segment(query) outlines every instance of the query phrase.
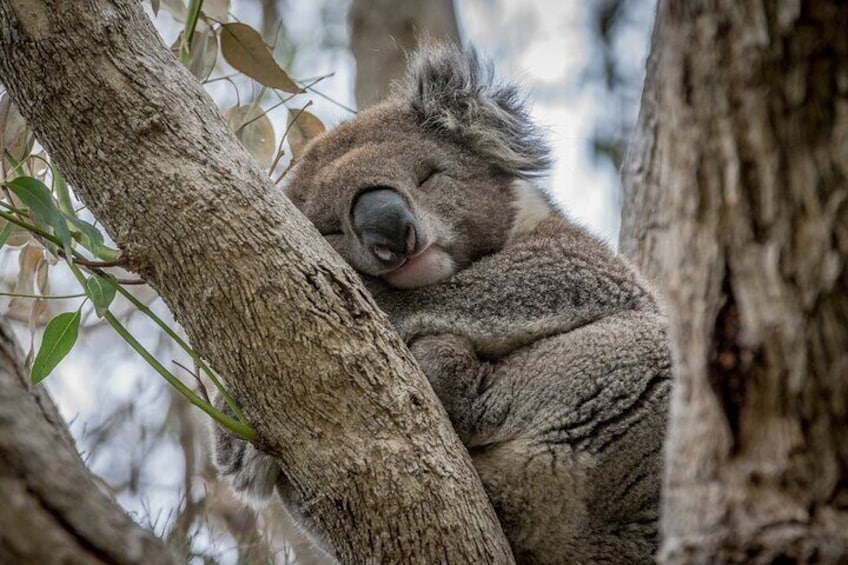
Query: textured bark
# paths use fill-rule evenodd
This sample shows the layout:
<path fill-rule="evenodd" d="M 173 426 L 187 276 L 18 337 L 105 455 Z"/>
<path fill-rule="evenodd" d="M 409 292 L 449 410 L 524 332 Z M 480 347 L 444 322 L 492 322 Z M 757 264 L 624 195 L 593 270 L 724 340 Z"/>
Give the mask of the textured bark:
<path fill-rule="evenodd" d="M 423 375 L 355 275 L 272 184 L 223 123 L 211 100 L 164 46 L 136 0 L 66 1 L 4 0 L 0 2 L 0 76 L 37 135 L 95 215 L 130 258 L 132 266 L 161 294 L 202 355 L 223 375 L 258 433 L 255 444 L 278 460 L 345 562 L 509 562 L 511 552 L 469 459 Z"/>
<path fill-rule="evenodd" d="M 63 421 L 43 387 L 29 389 L 22 365 L 22 356 L 5 320 L 0 320 L 0 501 L 0 563 L 57 563 L 162 564 L 175 562 L 164 544 L 149 532 L 136 525 L 117 504 L 102 492 L 79 456 Z"/>
<path fill-rule="evenodd" d="M 349 12 L 349 19 L 351 30 L 351 50 L 355 58 L 357 67 L 355 86 L 355 94 L 358 107 L 363 108 L 382 100 L 388 92 L 392 82 L 403 77 L 407 66 L 407 55 L 414 50 L 422 39 L 459 43 L 459 33 L 453 0 L 353 0 Z"/>
<path fill-rule="evenodd" d="M 749 2 L 669 0 L 660 2 L 636 142 L 627 162 L 621 248 L 667 292 L 676 365 L 667 458 L 661 558 L 662 563 L 771 562 L 848 562 L 848 62 L 848 4 L 831 0 Z"/>

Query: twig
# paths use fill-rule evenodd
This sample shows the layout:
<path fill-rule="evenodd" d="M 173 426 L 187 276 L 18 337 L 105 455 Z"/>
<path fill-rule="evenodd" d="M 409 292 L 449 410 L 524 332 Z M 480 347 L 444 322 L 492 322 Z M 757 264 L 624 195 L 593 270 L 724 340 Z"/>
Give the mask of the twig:
<path fill-rule="evenodd" d="M 291 121 L 288 124 L 281 137 L 278 147 L 277 155 L 274 160 L 269 170 L 269 176 L 272 175 L 284 153 L 282 146 L 284 141 L 287 137 L 289 132 L 306 108 L 313 104 L 310 99 L 297 113 Z"/>
<path fill-rule="evenodd" d="M 119 278 L 115 278 L 116 282 L 122 285 L 144 285 L 148 283 L 141 279 L 133 279 Z M 102 274 L 101 272 L 97 274 Z"/>
<path fill-rule="evenodd" d="M 289 163 L 286 168 L 277 179 L 274 183 L 275 188 L 283 179 L 293 167 L 298 160 L 293 157 Z"/>
<path fill-rule="evenodd" d="M 119 267 L 127 266 L 128 262 L 126 255 L 120 254 L 118 258 L 114 260 L 104 261 L 89 260 L 75 257 L 72 259 L 76 264 L 87 267 L 96 268 Z"/>
<path fill-rule="evenodd" d="M 315 89 L 311 85 L 301 87 L 306 90 L 315 94 L 340 108 L 349 112 L 354 115 L 356 115 L 357 111 L 342 103 L 337 101 L 325 94 Z"/>
<path fill-rule="evenodd" d="M 51 299 L 69 299 L 86 297 L 87 295 L 85 293 L 61 295 L 41 295 L 18 293 L 12 293 L 0 292 L 0 296 L 4 296 L 16 298 L 21 298 L 44 299 L 48 300 Z"/>
<path fill-rule="evenodd" d="M 206 402 L 211 404 L 208 394 L 208 392 L 199 375 L 198 372 L 191 370 L 176 360 L 172 360 L 173 363 L 184 370 L 192 376 L 196 382 L 198 386 L 198 391 L 203 398 Z"/>

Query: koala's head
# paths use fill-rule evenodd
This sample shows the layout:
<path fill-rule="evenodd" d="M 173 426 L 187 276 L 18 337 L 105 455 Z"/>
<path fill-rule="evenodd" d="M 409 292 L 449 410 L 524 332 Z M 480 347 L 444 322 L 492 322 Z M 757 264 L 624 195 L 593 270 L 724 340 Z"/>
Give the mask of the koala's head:
<path fill-rule="evenodd" d="M 492 70 L 480 62 L 474 51 L 430 46 L 415 57 L 404 87 L 383 103 L 361 112 L 354 119 L 315 139 L 294 169 L 286 190 L 288 196 L 342 256 L 361 274 L 379 278 L 397 288 L 412 288 L 439 282 L 481 257 L 499 251 L 514 232 L 527 229 L 552 212 L 551 205 L 536 180 L 547 172 L 551 161 L 548 146 L 529 117 L 515 85 L 494 82 Z"/>

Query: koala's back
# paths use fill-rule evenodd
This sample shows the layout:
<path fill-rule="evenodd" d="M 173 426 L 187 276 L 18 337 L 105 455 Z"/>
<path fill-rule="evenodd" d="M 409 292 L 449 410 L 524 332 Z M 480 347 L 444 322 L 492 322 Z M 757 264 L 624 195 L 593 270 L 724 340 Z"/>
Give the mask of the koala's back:
<path fill-rule="evenodd" d="M 670 385 L 664 321 L 654 313 L 629 312 L 616 315 L 563 334 L 538 341 L 493 364 L 475 411 L 481 418 L 467 446 L 520 563 L 650 563 L 656 547 L 665 411 Z"/>

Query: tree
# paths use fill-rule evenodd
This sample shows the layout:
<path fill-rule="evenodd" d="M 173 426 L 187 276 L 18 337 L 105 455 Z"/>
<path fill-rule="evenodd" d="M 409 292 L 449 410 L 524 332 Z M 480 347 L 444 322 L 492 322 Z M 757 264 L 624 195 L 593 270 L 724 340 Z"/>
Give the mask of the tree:
<path fill-rule="evenodd" d="M 141 563 L 162 564 L 174 562 L 169 552 L 158 539 L 132 522 L 120 507 L 103 493 L 79 456 L 60 416 L 43 388 L 29 389 L 18 347 L 6 322 L 0 319 L 0 456 L 0 496 L 4 502 L 0 507 L 0 561 L 7 563 L 75 563 L 98 562 L 121 564 Z"/>
<path fill-rule="evenodd" d="M 224 376 L 256 432 L 256 446 L 277 457 L 343 561 L 510 562 L 511 553 L 468 456 L 417 366 L 352 272 L 268 180 L 223 123 L 206 95 L 163 45 L 136 0 L 78 2 L 3 0 L 0 5 L 0 76 L 45 147 L 129 259 L 130 266 L 163 296 L 201 354 Z"/>
<path fill-rule="evenodd" d="M 412 0 L 353 0 L 349 13 L 351 32 L 351 49 L 356 60 L 357 68 L 355 90 L 357 104 L 361 109 L 381 100 L 388 92 L 391 82 L 403 76 L 407 65 L 407 54 L 415 50 L 422 39 L 459 43 L 459 33 L 453 0 L 431 0 L 427 2 Z"/>
<path fill-rule="evenodd" d="M 659 6 L 636 140 L 626 166 L 626 188 L 621 248 L 664 289 L 668 299 L 676 366 L 667 455 L 660 561 L 665 563 L 772 562 L 838 563 L 848 559 L 848 189 L 848 5 L 834 0 L 755 2 L 665 0 Z"/>

